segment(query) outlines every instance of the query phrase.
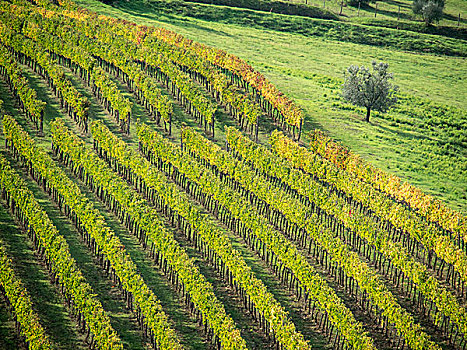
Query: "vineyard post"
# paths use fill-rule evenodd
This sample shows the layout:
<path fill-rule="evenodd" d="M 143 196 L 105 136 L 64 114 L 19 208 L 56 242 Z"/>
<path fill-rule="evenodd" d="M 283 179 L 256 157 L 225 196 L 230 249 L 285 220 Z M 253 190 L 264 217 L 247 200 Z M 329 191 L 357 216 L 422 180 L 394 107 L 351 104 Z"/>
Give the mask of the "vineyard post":
<path fill-rule="evenodd" d="M 297 141 L 299 141 L 301 136 L 303 124 L 304 118 L 301 118 L 300 123 L 298 137 Z"/>
<path fill-rule="evenodd" d="M 340 6 L 340 11 L 339 15 L 341 16 L 342 15 L 343 5 L 343 0 L 342 0 Z"/>
<path fill-rule="evenodd" d="M 458 18 L 457 25 L 459 28 L 460 24 L 461 14 L 459 13 Z"/>
<path fill-rule="evenodd" d="M 43 131 L 43 122 L 44 114 L 44 110 L 42 110 L 40 114 L 40 132 L 42 135 Z"/>
<path fill-rule="evenodd" d="M 359 17 L 361 3 L 359 0 L 358 4 L 358 8 L 357 17 Z"/>
<path fill-rule="evenodd" d="M 213 113 L 212 118 L 212 136 L 214 140 L 215 137 L 215 118 Z"/>
<path fill-rule="evenodd" d="M 375 12 L 374 16 L 376 19 L 377 14 L 378 4 L 379 3 L 375 2 Z"/>
<path fill-rule="evenodd" d="M 171 135 L 172 123 L 172 114 L 170 114 L 169 119 L 169 136 Z"/>
<path fill-rule="evenodd" d="M 127 128 L 126 133 L 129 134 L 130 134 L 130 123 L 131 119 L 130 112 L 128 112 L 127 117 L 128 122 L 127 123 Z"/>

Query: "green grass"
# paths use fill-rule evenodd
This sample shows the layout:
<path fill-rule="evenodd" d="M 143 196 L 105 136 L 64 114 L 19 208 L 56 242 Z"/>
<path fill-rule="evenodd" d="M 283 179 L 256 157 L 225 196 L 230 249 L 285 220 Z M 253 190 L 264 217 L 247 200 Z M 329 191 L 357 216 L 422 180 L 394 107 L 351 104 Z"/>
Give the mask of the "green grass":
<path fill-rule="evenodd" d="M 3 295 L 0 295 L 0 348 L 4 350 L 26 350 L 26 346 L 21 342 L 18 335 L 15 330 L 15 325 L 14 321 L 13 316 L 9 311 L 10 310 Z"/>
<path fill-rule="evenodd" d="M 124 7 L 134 13 L 138 13 L 145 17 L 148 10 L 159 17 L 166 16 L 172 19 L 181 16 L 225 24 L 232 24 L 251 28 L 266 29 L 289 33 L 298 33 L 310 37 L 319 37 L 329 40 L 336 40 L 374 46 L 394 48 L 410 51 L 423 51 L 446 55 L 461 56 L 467 56 L 465 45 L 455 39 L 432 35 L 423 34 L 411 31 L 400 31 L 388 28 L 373 26 L 366 26 L 340 21 L 334 21 L 278 14 L 230 7 L 182 2 L 178 0 L 148 0 L 129 2 L 119 0 L 112 4 L 117 7 Z"/>
<path fill-rule="evenodd" d="M 7 350 L 26 350 L 27 348 L 16 331 L 14 317 L 11 306 L 7 306 L 7 301 L 3 294 L 0 293 L 0 349 Z M 15 235 L 18 233 L 19 229 L 5 207 L 4 207 L 2 202 L 0 205 L 0 232 L 10 235 Z"/>
<path fill-rule="evenodd" d="M 412 9 L 412 0 L 385 0 L 381 1 L 371 1 L 367 6 L 362 6 L 358 12 L 358 6 L 345 6 L 345 0 L 342 15 L 343 19 L 355 20 L 356 18 L 371 20 L 375 19 L 375 11 L 376 13 L 376 19 L 390 20 L 395 21 L 399 18 L 402 20 L 417 21 L 421 21 L 421 18 L 413 14 Z M 439 25 L 457 27 L 457 23 L 458 15 L 461 15 L 460 25 L 465 26 L 467 22 L 467 6 L 465 1 L 461 0 L 447 0 L 445 6 L 444 13 L 444 17 L 440 20 Z M 326 9 L 338 14 L 340 13 L 341 0 L 325 0 Z M 308 4 L 321 7 L 324 5 L 323 0 L 308 0 Z M 304 3 L 304 0 L 291 0 L 295 3 Z M 423 26 L 422 22 L 417 25 Z"/>
<path fill-rule="evenodd" d="M 112 8 L 94 0 L 78 0 L 79 3 L 96 12 L 129 20 L 141 24 L 166 27 L 194 40 L 226 50 L 245 60 L 262 73 L 288 95 L 294 98 L 304 110 L 306 118 L 305 130 L 322 129 L 377 166 L 394 173 L 430 194 L 443 198 L 449 206 L 465 213 L 467 209 L 465 156 L 467 92 L 467 66 L 464 58 L 450 57 L 416 53 L 312 37 L 240 25 L 220 23 L 213 19 L 209 21 L 179 15 L 155 13 L 152 5 L 145 1 L 116 2 Z M 346 105 L 339 97 L 339 85 L 342 81 L 345 68 L 351 64 L 370 65 L 372 60 L 387 62 L 405 99 L 386 114 L 373 114 L 370 124 L 363 122 L 364 110 Z M 438 118 L 438 126 L 426 132 L 424 125 L 428 125 Z M 434 118 L 432 110 L 447 111 Z M 449 125 L 451 119 L 455 120 L 456 126 Z"/>
<path fill-rule="evenodd" d="M 354 5 L 347 4 L 347 0 L 267 0 L 261 1 L 242 0 L 238 1 L 226 0 L 183 0 L 190 2 L 221 5 L 232 7 L 244 8 L 269 12 L 315 18 L 333 19 L 343 21 L 384 27 L 401 28 L 417 32 L 427 32 L 435 34 L 465 38 L 467 19 L 467 8 L 465 1 L 459 0 L 448 1 L 444 10 L 444 16 L 440 21 L 429 26 L 425 25 L 421 17 L 414 14 L 412 10 L 412 0 L 395 0 L 373 1 L 367 4 L 363 4 L 359 7 L 356 0 Z"/>
<path fill-rule="evenodd" d="M 190 2 L 221 5 L 232 7 L 243 8 L 290 15 L 295 15 L 313 18 L 331 19 L 338 20 L 339 18 L 337 15 L 326 9 L 299 2 L 275 0 L 185 0 L 186 2 Z"/>

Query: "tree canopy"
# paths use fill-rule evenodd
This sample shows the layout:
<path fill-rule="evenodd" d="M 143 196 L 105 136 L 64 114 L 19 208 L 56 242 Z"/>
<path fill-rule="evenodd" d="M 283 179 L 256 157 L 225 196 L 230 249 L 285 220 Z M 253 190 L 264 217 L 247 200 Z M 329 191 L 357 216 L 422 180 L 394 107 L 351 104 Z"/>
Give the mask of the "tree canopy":
<path fill-rule="evenodd" d="M 431 23 L 439 21 L 442 17 L 445 4 L 445 0 L 414 0 L 412 8 L 413 12 L 417 15 L 421 15 L 427 26 L 431 24 Z"/>
<path fill-rule="evenodd" d="M 399 87 L 391 83 L 390 80 L 393 79 L 393 74 L 387 72 L 388 64 L 383 62 L 378 63 L 374 60 L 372 63 L 372 71 L 364 66 L 359 67 L 354 65 L 349 66 L 345 74 L 345 81 L 343 85 L 342 95 L 348 101 L 357 106 L 366 107 L 367 112 L 365 121 L 369 122 L 371 110 L 375 110 L 384 112 L 397 101 L 395 94 Z"/>

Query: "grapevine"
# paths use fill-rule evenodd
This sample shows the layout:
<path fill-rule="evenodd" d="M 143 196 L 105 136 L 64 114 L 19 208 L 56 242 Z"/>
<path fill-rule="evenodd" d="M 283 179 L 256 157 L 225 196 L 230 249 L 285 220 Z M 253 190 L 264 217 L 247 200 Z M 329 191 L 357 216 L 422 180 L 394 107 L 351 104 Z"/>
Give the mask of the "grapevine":
<path fill-rule="evenodd" d="M 54 153 L 58 154 L 61 160 L 85 181 L 103 199 L 108 200 L 108 204 L 119 215 L 121 220 L 128 222 L 128 227 L 134 227 L 144 245 L 153 247 L 151 255 L 159 255 L 170 267 L 170 274 L 174 273 L 183 285 L 183 290 L 189 295 L 191 300 L 201 312 L 208 325 L 219 339 L 223 349 L 246 349 L 246 345 L 233 321 L 226 313 L 223 306 L 214 294 L 212 285 L 206 280 L 187 253 L 178 243 L 173 236 L 164 226 L 156 210 L 149 207 L 148 203 L 127 184 L 108 168 L 104 161 L 98 158 L 96 154 L 86 149 L 82 141 L 68 130 L 61 119 L 57 119 L 51 124 Z"/>
<path fill-rule="evenodd" d="M 228 238 L 217 228 L 215 223 L 210 220 L 191 204 L 186 194 L 177 189 L 176 185 L 169 182 L 167 178 L 152 167 L 147 160 L 127 147 L 124 143 L 116 137 L 101 122 L 93 122 L 91 130 L 96 148 L 101 156 L 119 169 L 126 169 L 121 173 L 137 187 L 143 188 L 147 198 L 151 198 L 153 203 L 159 203 L 160 210 L 167 206 L 181 217 L 187 226 L 191 228 L 192 234 L 187 236 L 194 241 L 196 245 L 206 245 L 222 262 L 221 273 L 229 278 L 231 285 L 235 282 L 243 289 L 248 297 L 248 304 L 253 303 L 255 308 L 259 310 L 264 328 L 273 330 L 279 342 L 287 348 L 308 348 L 301 335 L 294 330 L 294 326 L 287 317 L 285 312 L 280 305 L 268 291 L 262 282 L 256 278 L 238 251 L 234 250 Z"/>
<path fill-rule="evenodd" d="M 91 244 L 94 253 L 105 260 L 105 265 L 112 269 L 125 293 L 128 305 L 131 309 L 135 306 L 139 320 L 146 325 L 152 340 L 153 348 L 173 349 L 183 349 L 174 331 L 169 325 L 167 316 L 163 311 L 159 301 L 155 295 L 148 287 L 137 271 L 136 266 L 127 253 L 125 248 L 113 231 L 107 226 L 104 219 L 79 189 L 52 160 L 44 150 L 36 146 L 34 141 L 30 137 L 19 125 L 13 117 L 5 116 L 3 120 L 4 133 L 8 146 L 12 148 L 14 153 L 27 164 L 32 176 L 45 187 L 46 191 L 51 193 L 60 206 L 64 207 L 65 211 L 73 220 L 85 235 L 85 239 Z"/>
<path fill-rule="evenodd" d="M 265 260 L 273 262 L 282 275 L 287 273 L 287 278 L 292 286 L 296 286 L 298 292 L 309 303 L 313 303 L 313 310 L 317 305 L 322 311 L 326 322 L 335 327 L 338 331 L 335 341 L 342 335 L 343 342 L 352 347 L 370 349 L 374 348 L 372 341 L 363 331 L 361 324 L 356 321 L 350 311 L 346 308 L 341 300 L 298 251 L 296 247 L 291 243 L 279 232 L 259 218 L 249 204 L 242 200 L 230 189 L 215 178 L 210 171 L 204 170 L 185 153 L 142 124 L 137 127 L 141 150 L 151 162 L 164 168 L 170 173 L 176 174 L 175 170 L 198 186 L 194 188 L 185 182 L 196 194 L 214 198 L 218 206 L 222 206 L 222 215 L 229 215 L 236 219 L 232 225 L 243 234 L 245 239 L 255 247 L 259 246 Z M 209 201 L 213 207 L 213 201 Z M 239 223 L 241 228 L 237 228 Z"/>
<path fill-rule="evenodd" d="M 46 260 L 49 270 L 61 286 L 67 300 L 72 307 L 77 313 L 78 318 L 92 336 L 92 340 L 98 349 L 124 349 L 121 341 L 112 327 L 108 316 L 90 286 L 85 280 L 70 252 L 67 242 L 59 233 L 46 213 L 37 202 L 33 195 L 19 175 L 15 173 L 4 157 L 0 156 L 0 185 L 3 195 L 11 209 L 26 228 L 29 236 L 35 243 Z M 23 326 L 28 342 L 37 343 L 37 348 L 30 343 L 32 349 L 50 348 L 48 338 L 44 333 L 37 321 L 37 317 L 26 308 L 19 308 L 16 313 L 18 317 L 24 317 L 23 322 L 29 318 L 32 323 L 31 328 Z M 9 283 L 2 286 L 7 291 L 13 292 L 21 287 L 19 284 Z M 24 299 L 19 298 L 16 303 L 21 303 L 25 306 L 30 305 L 25 294 L 20 294 Z M 6 114 L 3 120 L 6 129 L 14 119 Z M 4 274 L 8 267 L 2 263 L 0 267 L 0 273 L 7 278 Z"/>

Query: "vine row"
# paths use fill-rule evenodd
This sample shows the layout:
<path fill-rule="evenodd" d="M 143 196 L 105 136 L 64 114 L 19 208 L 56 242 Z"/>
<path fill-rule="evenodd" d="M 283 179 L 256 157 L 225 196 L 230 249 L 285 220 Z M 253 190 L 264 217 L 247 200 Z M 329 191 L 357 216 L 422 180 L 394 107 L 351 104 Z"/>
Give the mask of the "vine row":
<path fill-rule="evenodd" d="M 11 91 L 18 101 L 22 110 L 24 111 L 26 115 L 34 124 L 41 133 L 43 132 L 43 122 L 44 110 L 46 103 L 38 99 L 36 91 L 30 87 L 28 80 L 24 76 L 21 69 L 16 62 L 11 54 L 4 45 L 0 44 L 0 73 L 8 84 Z"/>
<path fill-rule="evenodd" d="M 123 345 L 117 334 L 110 324 L 110 320 L 90 286 L 86 281 L 70 252 L 68 244 L 64 238 L 58 231 L 46 213 L 38 203 L 20 176 L 15 173 L 5 158 L 0 155 L 0 184 L 2 191 L 2 196 L 10 208 L 27 232 L 39 254 L 45 261 L 47 267 L 55 283 L 60 285 L 67 304 L 76 314 L 80 326 L 83 331 L 87 330 L 86 340 L 90 346 L 99 349 L 123 349 Z M 35 341 L 40 347 L 29 347 L 33 349 L 41 349 L 42 344 L 46 348 L 49 341 L 39 326 L 35 325 L 26 337 L 30 342 Z M 15 123 L 12 117 L 5 115 L 3 121 L 8 132 L 15 133 L 9 126 Z M 34 326 L 35 318 L 24 309 L 15 313 L 26 318 L 31 317 Z M 15 290 L 15 284 L 4 285 L 4 289 Z M 3 267 L 3 262 L 0 266 L 0 272 Z M 20 298 L 17 302 L 26 301 Z M 21 314 L 22 310 L 26 314 Z"/>
<path fill-rule="evenodd" d="M 53 350 L 54 347 L 43 327 L 41 326 L 39 316 L 34 310 L 31 298 L 27 290 L 19 277 L 15 273 L 12 265 L 12 261 L 8 256 L 2 241 L 0 241 L 0 291 L 6 298 L 7 304 L 11 306 L 12 312 L 15 318 L 15 328 L 25 339 L 28 349 L 47 350 Z M 3 167 L 4 158 L 0 158 L 0 167 Z"/>
<path fill-rule="evenodd" d="M 225 349 L 246 349 L 246 345 L 233 321 L 215 295 L 212 286 L 200 272 L 198 268 L 168 230 L 164 226 L 156 210 L 149 207 L 148 203 L 122 179 L 109 168 L 106 163 L 94 153 L 86 149 L 83 142 L 66 127 L 61 119 L 56 119 L 52 124 L 53 151 L 65 165 L 71 169 L 82 180 L 104 201 L 127 227 L 131 227 L 145 247 L 151 246 L 151 254 L 160 265 L 169 268 L 166 272 L 175 283 L 178 290 L 182 289 L 188 305 L 194 304 L 194 308 L 201 313 L 201 321 L 208 329 L 208 334 L 212 333 L 219 341 L 218 347 Z M 91 129 L 96 130 L 92 124 Z"/>
<path fill-rule="evenodd" d="M 82 96 L 73 85 L 55 60 L 53 60 L 50 54 L 40 48 L 35 42 L 0 24 L 0 41 L 9 48 L 19 62 L 27 65 L 47 80 L 49 85 L 60 101 L 61 107 L 66 109 L 67 113 L 72 116 L 76 123 L 87 132 L 88 122 L 88 112 L 89 102 L 86 97 Z"/>
<path fill-rule="evenodd" d="M 32 176 L 54 199 L 83 235 L 85 240 L 102 263 L 105 270 L 111 274 L 123 291 L 128 307 L 136 313 L 138 321 L 147 336 L 148 333 L 154 349 L 182 349 L 177 336 L 169 324 L 168 319 L 161 306 L 160 302 L 144 281 L 120 240 L 106 224 L 104 219 L 85 196 L 81 192 L 77 185 L 71 181 L 42 148 L 36 146 L 34 141 L 12 117 L 3 117 L 5 139 L 8 147 L 12 148 L 14 155 L 25 163 Z"/>
<path fill-rule="evenodd" d="M 182 133 L 182 143 L 184 148 L 216 173 L 222 181 L 247 198 L 273 224 L 287 234 L 300 245 L 305 247 L 310 245 L 309 240 L 315 241 L 321 248 L 326 250 L 332 260 L 343 269 L 346 274 L 356 280 L 360 288 L 364 290 L 380 312 L 384 314 L 400 333 L 403 334 L 409 345 L 414 348 L 413 344 L 419 344 L 420 348 L 433 346 L 424 333 L 420 333 L 420 327 L 414 323 L 413 318 L 404 310 L 400 306 L 378 277 L 368 265 L 360 260 L 357 254 L 351 251 L 348 245 L 335 234 L 347 235 L 345 241 L 348 241 L 352 231 L 343 232 L 335 225 L 328 225 L 324 217 L 325 210 L 320 209 L 311 211 L 307 206 L 271 183 L 268 178 L 264 177 L 244 162 L 235 158 L 215 144 L 198 134 L 190 128 L 183 128 Z M 456 327 L 456 335 L 460 330 L 463 334 L 467 329 L 467 315 L 463 309 L 457 302 L 453 295 L 442 288 L 436 280 L 432 278 L 426 281 L 420 277 L 426 275 L 426 269 L 422 264 L 411 263 L 407 264 L 396 264 L 408 277 L 421 284 L 420 291 L 431 303 L 430 311 L 435 304 L 437 308 L 432 319 L 438 320 L 437 313 L 447 316 L 455 324 L 450 328 Z M 238 138 L 243 138 L 238 131 L 233 130 L 228 132 L 228 136 L 236 132 Z M 404 251 L 400 251 L 399 261 L 403 261 Z M 337 206 L 333 198 L 328 198 L 332 205 Z M 364 237 L 368 236 L 358 231 L 359 236 Z M 299 184 L 303 177 L 295 179 Z M 306 188 L 314 184 L 305 183 Z M 404 258 L 410 262 L 407 253 Z M 338 225 L 342 226 L 342 222 L 338 220 Z"/>
<path fill-rule="evenodd" d="M 158 134 L 151 130 L 143 124 L 137 128 L 141 151 L 154 165 L 172 175 L 172 179 L 212 211 L 235 232 L 241 234 L 250 246 L 254 248 L 267 263 L 271 265 L 278 275 L 284 277 L 291 288 L 295 290 L 306 306 L 313 313 L 316 307 L 321 311 L 320 326 L 325 329 L 335 348 L 341 348 L 348 346 L 363 349 L 374 349 L 373 341 L 367 336 L 362 327 L 342 301 L 299 252 L 297 248 L 280 233 L 271 226 L 259 218 L 246 202 L 239 199 L 237 194 L 219 181 L 207 170 L 192 160 L 190 156 L 164 139 Z"/>
<path fill-rule="evenodd" d="M 448 275 L 453 286 L 462 289 L 467 282 L 467 246 L 463 239 L 453 243 L 449 236 L 445 236 L 433 225 L 429 225 L 420 220 L 415 214 L 403 206 L 392 201 L 374 189 L 369 185 L 350 176 L 344 172 L 340 171 L 333 165 L 295 143 L 279 132 L 272 132 L 270 139 L 273 152 L 279 156 L 290 161 L 292 166 L 329 183 L 338 190 L 327 189 L 330 197 L 337 192 L 353 207 L 360 206 L 360 213 L 362 218 L 372 214 L 377 217 L 375 227 L 378 223 L 381 229 L 391 230 L 393 237 L 397 234 L 410 237 L 411 244 L 417 248 L 417 253 L 422 255 L 424 261 L 426 256 L 430 264 L 433 254 L 448 265 Z M 369 207 L 372 212 L 365 211 L 364 207 Z M 345 198 L 343 194 L 348 194 L 349 198 Z"/>
<path fill-rule="evenodd" d="M 380 191 L 408 206 L 429 220 L 440 225 L 441 227 L 455 235 L 460 235 L 467 242 L 467 219 L 459 213 L 445 206 L 441 201 L 423 193 L 420 189 L 403 181 L 395 175 L 386 173 L 367 162 L 347 148 L 336 142 L 318 130 L 317 130 L 309 134 L 310 144 L 310 150 L 333 163 L 338 167 L 373 186 Z"/>
<path fill-rule="evenodd" d="M 309 347 L 303 339 L 302 335 L 296 331 L 294 326 L 288 318 L 286 313 L 261 281 L 257 279 L 238 251 L 233 248 L 230 241 L 214 222 L 193 205 L 185 193 L 181 191 L 161 173 L 155 170 L 145 158 L 127 147 L 124 143 L 111 133 L 109 129 L 99 122 L 94 122 L 91 127 L 95 147 L 99 155 L 118 171 L 121 175 L 135 186 L 161 210 L 169 213 L 170 219 L 183 229 L 188 238 L 200 249 L 215 266 L 228 282 L 243 297 L 245 305 L 258 321 L 267 335 L 272 329 L 272 335 L 283 348 L 300 349 L 305 349 Z"/>

